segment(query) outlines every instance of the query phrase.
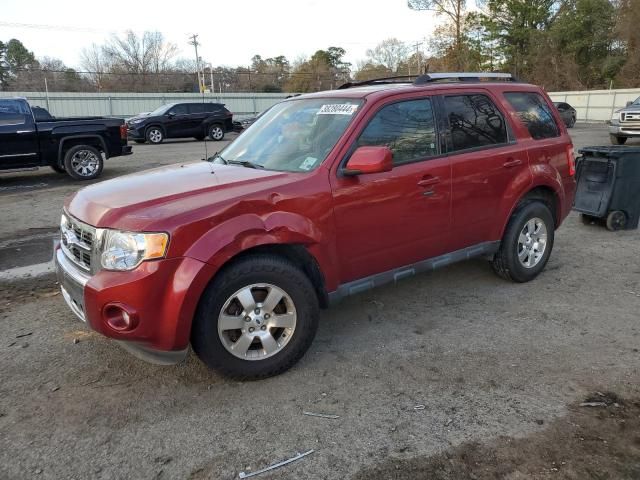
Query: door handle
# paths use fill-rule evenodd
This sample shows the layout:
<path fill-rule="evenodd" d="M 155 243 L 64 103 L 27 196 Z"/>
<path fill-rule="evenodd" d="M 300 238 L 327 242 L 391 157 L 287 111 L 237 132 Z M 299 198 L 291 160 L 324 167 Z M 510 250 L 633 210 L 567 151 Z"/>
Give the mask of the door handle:
<path fill-rule="evenodd" d="M 15 133 L 19 134 L 32 133 L 35 131 L 31 130 L 19 130 Z"/>
<path fill-rule="evenodd" d="M 509 159 L 508 161 L 503 164 L 503 165 L 505 168 L 509 168 L 517 166 L 522 165 L 522 160 L 518 159 Z"/>
<path fill-rule="evenodd" d="M 426 176 L 428 177 L 423 177 L 423 179 L 418 182 L 418 185 L 424 187 L 434 185 L 440 182 L 440 178 L 436 176 Z"/>

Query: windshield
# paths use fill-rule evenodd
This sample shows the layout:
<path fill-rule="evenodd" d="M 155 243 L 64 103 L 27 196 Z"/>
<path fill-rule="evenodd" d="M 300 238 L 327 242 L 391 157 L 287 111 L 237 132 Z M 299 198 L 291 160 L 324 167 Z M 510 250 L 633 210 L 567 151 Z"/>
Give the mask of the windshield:
<path fill-rule="evenodd" d="M 307 172 L 315 169 L 323 162 L 351 121 L 362 102 L 358 99 L 339 99 L 319 98 L 287 101 L 274 106 L 262 115 L 241 135 L 218 155 L 210 158 L 215 163 L 237 163 L 264 169 L 293 172 Z"/>
<path fill-rule="evenodd" d="M 640 97 L 638 97 L 632 104 L 632 105 L 636 106 L 640 106 Z"/>
<path fill-rule="evenodd" d="M 170 108 L 176 104 L 169 104 L 167 105 L 163 105 L 159 107 L 155 110 L 149 113 L 145 113 L 140 115 L 151 116 L 159 116 L 164 114 Z"/>

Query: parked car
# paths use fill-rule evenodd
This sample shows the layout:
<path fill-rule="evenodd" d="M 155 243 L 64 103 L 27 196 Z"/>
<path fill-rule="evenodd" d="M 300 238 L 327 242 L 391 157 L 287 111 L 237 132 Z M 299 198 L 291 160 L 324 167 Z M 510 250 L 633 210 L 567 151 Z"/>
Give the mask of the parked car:
<path fill-rule="evenodd" d="M 138 143 L 148 142 L 152 144 L 160 144 L 167 138 L 184 138 L 193 137 L 201 141 L 207 136 L 216 141 L 223 140 L 225 133 L 233 130 L 233 114 L 221 103 L 174 103 L 162 106 L 152 112 L 127 119 L 128 137 Z"/>
<path fill-rule="evenodd" d="M 0 98 L 0 171 L 29 170 L 44 166 L 49 166 L 58 173 L 66 173 L 76 180 L 89 180 L 97 178 L 102 172 L 105 159 L 132 153 L 132 147 L 127 145 L 127 130 L 123 119 L 96 117 L 54 118 L 45 109 L 38 107 L 33 110 L 25 98 Z"/>
<path fill-rule="evenodd" d="M 554 102 L 554 104 L 558 110 L 562 119 L 565 124 L 567 128 L 571 128 L 575 125 L 577 116 L 577 112 L 572 106 L 565 102 Z"/>
<path fill-rule="evenodd" d="M 290 98 L 270 108 L 244 133 L 208 161 L 174 166 L 107 181 L 81 190 L 66 201 L 61 221 L 61 244 L 55 255 L 62 294 L 72 311 L 92 329 L 116 340 L 140 357 L 168 364 L 185 358 L 189 344 L 209 367 L 235 378 L 262 378 L 285 371 L 300 359 L 313 340 L 319 322 L 319 310 L 347 296 L 472 257 L 487 257 L 498 275 L 515 282 L 528 282 L 541 274 L 553 249 L 555 232 L 571 209 L 575 191 L 573 146 L 561 118 L 542 88 L 513 81 L 507 74 L 448 74 L 421 75 L 414 83 L 398 84 L 370 81 L 348 88 Z M 521 287 L 521 295 L 541 286 Z"/>
<path fill-rule="evenodd" d="M 632 102 L 628 102 L 624 108 L 615 111 L 609 123 L 610 142 L 615 145 L 624 145 L 629 137 L 640 137 L 640 97 Z"/>

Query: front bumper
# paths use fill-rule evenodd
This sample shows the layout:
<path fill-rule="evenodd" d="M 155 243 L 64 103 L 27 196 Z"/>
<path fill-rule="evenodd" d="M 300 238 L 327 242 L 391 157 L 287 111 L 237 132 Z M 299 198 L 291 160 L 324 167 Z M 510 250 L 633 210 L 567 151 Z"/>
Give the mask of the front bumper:
<path fill-rule="evenodd" d="M 145 138 L 145 134 L 144 127 L 140 128 L 137 128 L 132 126 L 128 126 L 127 133 L 128 138 L 134 140 L 144 140 Z"/>
<path fill-rule="evenodd" d="M 629 137 L 640 136 L 640 123 L 636 122 L 626 124 L 622 124 L 618 122 L 619 123 L 611 123 L 609 126 L 609 132 L 611 135 L 623 137 Z"/>
<path fill-rule="evenodd" d="M 73 313 L 91 329 L 120 342 L 123 347 L 138 357 L 155 364 L 174 364 L 185 358 L 189 346 L 191 324 L 199 298 L 212 275 L 211 266 L 187 257 L 144 262 L 135 270 L 124 272 L 100 271 L 92 276 L 79 270 L 59 248 L 56 252 L 56 270 L 63 297 Z M 120 305 L 137 318 L 135 325 L 128 331 L 114 330 L 107 321 L 107 307 L 115 304 Z"/>

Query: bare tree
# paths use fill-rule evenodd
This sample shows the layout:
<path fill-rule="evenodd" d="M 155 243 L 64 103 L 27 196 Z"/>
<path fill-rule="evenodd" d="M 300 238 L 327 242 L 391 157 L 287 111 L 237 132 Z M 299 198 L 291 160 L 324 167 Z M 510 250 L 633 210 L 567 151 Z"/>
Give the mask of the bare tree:
<path fill-rule="evenodd" d="M 408 5 L 410 9 L 417 10 L 428 10 L 436 12 L 437 15 L 444 15 L 448 17 L 453 25 L 455 33 L 454 45 L 455 59 L 455 64 L 456 68 L 462 70 L 464 67 L 463 52 L 462 54 L 464 40 L 463 37 L 463 30 L 465 18 L 466 0 L 408 0 Z"/>
<path fill-rule="evenodd" d="M 367 50 L 366 54 L 369 60 L 369 63 L 382 65 L 392 72 L 397 72 L 399 65 L 407 59 L 409 52 L 409 48 L 406 44 L 395 38 L 391 38 L 384 40 L 373 49 Z"/>
<path fill-rule="evenodd" d="M 174 44 L 166 42 L 161 32 L 145 32 L 141 37 L 132 31 L 128 31 L 124 37 L 113 36 L 102 48 L 104 56 L 111 66 L 111 70 L 128 76 L 132 87 L 139 90 L 149 86 L 149 74 L 155 74 L 156 83 L 159 82 L 160 74 L 168 70 L 171 64 L 171 60 L 176 56 L 178 49 Z"/>
<path fill-rule="evenodd" d="M 103 48 L 93 43 L 90 48 L 84 48 L 81 53 L 80 60 L 80 65 L 87 73 L 91 81 L 96 87 L 99 92 L 103 90 L 105 77 L 105 73 L 109 70 L 109 66 L 102 49 Z"/>

